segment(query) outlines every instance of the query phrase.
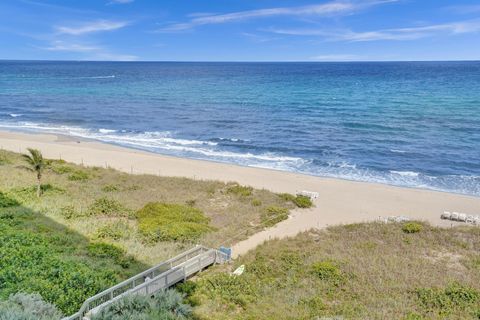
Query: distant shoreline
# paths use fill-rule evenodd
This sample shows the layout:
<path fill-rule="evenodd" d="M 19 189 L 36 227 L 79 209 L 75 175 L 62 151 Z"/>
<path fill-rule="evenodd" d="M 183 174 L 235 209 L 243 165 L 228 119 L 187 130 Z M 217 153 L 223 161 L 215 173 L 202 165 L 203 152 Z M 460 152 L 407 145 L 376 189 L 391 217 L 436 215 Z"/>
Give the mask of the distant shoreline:
<path fill-rule="evenodd" d="M 193 179 L 218 180 L 226 182 L 233 181 L 258 188 L 262 188 L 277 192 L 287 192 L 292 193 L 303 190 L 319 192 L 319 197 L 315 202 L 316 207 L 306 211 L 293 213 L 293 217 L 276 227 L 280 236 L 292 236 L 301 231 L 333 225 L 372 221 L 381 216 L 403 215 L 413 219 L 427 221 L 434 225 L 447 227 L 452 225 L 452 222 L 441 220 L 440 216 L 443 211 L 457 211 L 475 215 L 480 213 L 480 197 L 418 189 L 398 187 L 373 183 L 309 176 L 301 174 L 206 161 L 165 156 L 93 141 L 49 134 L 34 134 L 0 131 L 0 146 L 4 149 L 16 152 L 22 152 L 28 147 L 40 149 L 46 158 L 60 159 L 90 166 L 108 166 L 128 173 L 183 177 Z"/>

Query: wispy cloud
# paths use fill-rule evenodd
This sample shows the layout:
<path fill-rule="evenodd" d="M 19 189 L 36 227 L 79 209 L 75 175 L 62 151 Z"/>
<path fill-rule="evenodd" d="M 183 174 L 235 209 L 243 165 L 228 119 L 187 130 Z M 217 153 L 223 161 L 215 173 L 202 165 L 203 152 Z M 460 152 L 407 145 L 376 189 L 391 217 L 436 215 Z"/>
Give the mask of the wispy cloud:
<path fill-rule="evenodd" d="M 321 36 L 328 40 L 362 42 L 368 41 L 391 40 L 414 40 L 422 38 L 440 35 L 452 35 L 469 33 L 480 32 L 480 20 L 469 20 L 464 21 L 416 27 L 389 29 L 361 32 L 356 32 L 349 30 L 338 30 L 316 29 L 269 29 L 269 31 L 278 34 L 306 36 Z"/>
<path fill-rule="evenodd" d="M 156 31 L 159 32 L 175 32 L 188 30 L 199 26 L 213 24 L 219 24 L 242 21 L 257 18 L 265 18 L 279 16 L 325 16 L 341 14 L 348 14 L 367 7 L 380 4 L 396 2 L 400 0 L 369 0 L 367 1 L 342 0 L 338 1 L 333 1 L 321 4 L 296 7 L 282 7 L 253 10 L 236 12 L 224 14 L 206 15 L 195 16 L 190 20 L 184 23 L 177 23 L 168 25 Z"/>
<path fill-rule="evenodd" d="M 270 37 L 258 34 L 245 32 L 241 32 L 240 35 L 256 43 L 263 43 L 273 41 L 278 39 L 278 37 Z"/>
<path fill-rule="evenodd" d="M 97 32 L 106 31 L 111 31 L 115 30 L 120 29 L 128 25 L 128 22 L 122 21 L 98 20 L 75 26 L 58 26 L 55 28 L 58 33 L 63 34 L 76 35 L 80 35 Z"/>
<path fill-rule="evenodd" d="M 50 51 L 56 51 L 77 52 L 89 52 L 98 51 L 102 49 L 100 47 L 81 44 L 75 43 L 68 43 L 61 41 L 54 41 L 50 46 L 43 48 L 42 49 Z"/>
<path fill-rule="evenodd" d="M 97 60 L 120 61 L 133 61 L 138 60 L 138 56 L 133 55 L 112 53 L 111 51 L 101 46 L 83 44 L 81 43 L 72 43 L 70 42 L 57 40 L 51 43 L 50 46 L 38 48 L 40 49 L 49 51 L 68 52 L 81 54 L 80 60 Z"/>

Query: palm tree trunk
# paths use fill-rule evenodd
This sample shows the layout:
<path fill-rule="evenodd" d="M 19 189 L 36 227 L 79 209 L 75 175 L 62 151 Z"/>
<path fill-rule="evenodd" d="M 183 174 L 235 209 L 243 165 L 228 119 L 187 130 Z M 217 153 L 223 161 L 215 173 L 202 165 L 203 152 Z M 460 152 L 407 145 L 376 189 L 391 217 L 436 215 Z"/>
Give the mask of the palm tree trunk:
<path fill-rule="evenodd" d="M 41 195 L 41 176 L 39 175 L 37 175 L 37 197 L 40 197 Z"/>

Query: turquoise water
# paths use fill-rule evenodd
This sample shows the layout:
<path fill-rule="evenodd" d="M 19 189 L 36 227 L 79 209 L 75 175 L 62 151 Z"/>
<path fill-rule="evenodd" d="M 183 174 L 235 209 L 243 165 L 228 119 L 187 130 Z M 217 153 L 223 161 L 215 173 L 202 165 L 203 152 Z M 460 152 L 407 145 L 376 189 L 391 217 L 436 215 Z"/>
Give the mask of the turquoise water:
<path fill-rule="evenodd" d="M 305 173 L 315 175 L 455 192 L 480 196 L 480 62 L 330 63 L 210 63 L 22 62 L 2 61 L 0 65 L 0 128 L 69 134 L 164 154 Z"/>

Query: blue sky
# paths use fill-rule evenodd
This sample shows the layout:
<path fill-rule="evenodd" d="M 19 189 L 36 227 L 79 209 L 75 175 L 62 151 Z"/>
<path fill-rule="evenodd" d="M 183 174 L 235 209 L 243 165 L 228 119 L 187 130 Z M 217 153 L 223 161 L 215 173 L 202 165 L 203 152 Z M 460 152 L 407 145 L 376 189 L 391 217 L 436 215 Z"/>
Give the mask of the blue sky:
<path fill-rule="evenodd" d="M 323 61 L 418 60 L 480 60 L 480 0 L 344 0 L 318 1 L 296 0 L 207 0 L 76 0 L 1 0 L 0 5 L 0 59 L 95 60 L 216 61 Z"/>

